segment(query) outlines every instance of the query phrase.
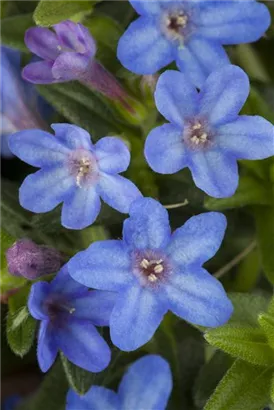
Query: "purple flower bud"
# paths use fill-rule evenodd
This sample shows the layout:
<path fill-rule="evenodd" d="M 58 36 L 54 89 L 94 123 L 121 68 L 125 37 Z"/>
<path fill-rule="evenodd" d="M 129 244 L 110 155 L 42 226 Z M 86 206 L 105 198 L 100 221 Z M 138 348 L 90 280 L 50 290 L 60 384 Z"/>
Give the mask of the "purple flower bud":
<path fill-rule="evenodd" d="M 22 276 L 28 279 L 32 280 L 45 275 L 53 273 L 59 270 L 64 261 L 60 252 L 53 248 L 47 246 L 35 244 L 32 240 L 26 239 L 22 239 L 18 241 L 11 247 L 7 250 L 6 255 L 9 273 L 15 276 Z"/>

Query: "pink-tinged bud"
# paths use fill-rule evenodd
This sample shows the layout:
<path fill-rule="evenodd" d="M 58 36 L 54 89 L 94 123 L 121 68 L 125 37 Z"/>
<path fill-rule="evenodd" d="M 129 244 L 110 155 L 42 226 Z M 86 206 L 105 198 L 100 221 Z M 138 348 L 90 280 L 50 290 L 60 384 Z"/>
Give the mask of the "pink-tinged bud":
<path fill-rule="evenodd" d="M 34 242 L 28 239 L 21 239 L 15 243 L 12 247 L 7 250 L 6 255 L 9 273 L 15 276 L 22 276 L 28 279 L 32 280 L 45 275 L 53 273 L 59 270 L 64 261 L 63 257 L 59 251 L 53 248 L 47 246 L 34 244 Z"/>

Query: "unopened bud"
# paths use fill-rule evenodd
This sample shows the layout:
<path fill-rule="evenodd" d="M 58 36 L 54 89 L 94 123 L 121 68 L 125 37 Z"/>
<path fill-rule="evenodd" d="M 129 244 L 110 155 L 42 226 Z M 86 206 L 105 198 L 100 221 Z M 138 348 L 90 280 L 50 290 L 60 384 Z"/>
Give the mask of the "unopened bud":
<path fill-rule="evenodd" d="M 32 280 L 45 275 L 53 273 L 59 270 L 64 261 L 63 257 L 59 251 L 53 248 L 47 246 L 34 244 L 34 242 L 28 239 L 22 239 L 18 241 L 11 247 L 7 250 L 6 255 L 9 273 L 15 276 L 22 276 L 28 279 Z"/>

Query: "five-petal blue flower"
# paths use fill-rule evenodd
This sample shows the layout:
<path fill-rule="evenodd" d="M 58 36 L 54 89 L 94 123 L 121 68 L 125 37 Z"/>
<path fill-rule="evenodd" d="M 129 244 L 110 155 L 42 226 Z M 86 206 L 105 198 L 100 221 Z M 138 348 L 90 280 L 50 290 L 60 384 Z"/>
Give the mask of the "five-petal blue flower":
<path fill-rule="evenodd" d="M 238 116 L 239 112 L 243 106 L 249 94 L 249 80 L 243 70 L 236 66 L 230 65 L 212 73 L 203 86 L 200 94 L 183 73 L 175 71 L 167 71 L 161 75 L 157 84 L 155 95 L 155 99 L 158 110 L 170 123 L 153 129 L 148 136 L 145 145 L 145 156 L 150 167 L 156 172 L 164 174 L 173 174 L 186 167 L 190 168 L 196 186 L 211 196 L 216 197 L 228 197 L 234 194 L 238 184 L 238 174 L 237 159 L 262 159 L 274 155 L 274 128 L 271 123 L 259 116 Z"/>
<path fill-rule="evenodd" d="M 50 211 L 63 201 L 64 203 L 62 209 L 62 226 L 73 229 L 82 229 L 93 223 L 99 213 L 101 205 L 100 197 L 108 204 L 120 212 L 127 213 L 132 201 L 142 195 L 132 182 L 117 174 L 126 170 L 130 161 L 130 154 L 126 144 L 116 137 L 106 137 L 99 140 L 94 146 L 91 141 L 89 133 L 80 127 L 69 124 L 52 124 L 56 137 L 47 132 L 39 130 L 27 130 L 13 134 L 10 138 L 9 145 L 12 152 L 24 161 L 36 167 L 41 167 L 42 169 L 26 178 L 21 186 L 19 196 L 20 204 L 25 208 L 33 212 L 40 213 Z"/>
<path fill-rule="evenodd" d="M 73 363 L 83 368 L 92 372 L 99 372 L 106 368 L 110 362 L 111 354 L 109 347 L 94 326 L 108 326 L 110 314 L 113 308 L 116 295 L 112 292 L 90 291 L 85 287 L 76 282 L 70 277 L 66 266 L 64 266 L 51 283 L 41 281 L 36 283 L 32 286 L 28 302 L 28 307 L 31 314 L 34 318 L 41 321 L 38 338 L 38 346 L 37 353 L 39 366 L 44 373 L 52 366 L 59 350 Z"/>
<path fill-rule="evenodd" d="M 226 227 L 226 220 L 223 214 L 217 213 L 207 213 L 192 217 L 180 228 L 171 234 L 167 210 L 158 202 L 150 198 L 140 198 L 133 203 L 130 209 L 130 217 L 125 220 L 123 228 L 123 240 L 110 240 L 93 243 L 87 250 L 79 253 L 70 260 L 68 267 L 71 276 L 80 283 L 93 288 L 118 292 L 117 299 L 110 318 L 110 333 L 112 342 L 122 350 L 127 351 L 135 350 L 149 341 L 160 324 L 165 313 L 170 310 L 180 317 L 192 323 L 210 327 L 216 327 L 225 323 L 231 315 L 233 308 L 220 282 L 208 273 L 202 266 L 209 259 L 216 253 L 222 241 Z"/>
<path fill-rule="evenodd" d="M 126 68 L 138 74 L 152 74 L 175 60 L 179 68 L 199 89 L 210 73 L 224 65 L 229 64 L 229 58 L 221 45 L 246 43 L 258 40 L 270 25 L 270 14 L 266 6 L 251 0 L 211 0 L 207 1 L 201 0 L 192 1 L 186 0 L 129 0 L 132 5 L 141 16 L 131 24 L 120 40 L 117 53 L 120 60 Z"/>
<path fill-rule="evenodd" d="M 97 409 L 104 410 L 165 410 L 172 388 L 172 377 L 169 365 L 164 359 L 157 355 L 148 355 L 139 359 L 131 365 L 123 377 L 118 389 L 118 394 L 104 387 L 92 386 L 90 390 L 83 396 L 79 396 L 71 389 L 67 396 L 67 405 L 66 410 L 93 410 Z"/>

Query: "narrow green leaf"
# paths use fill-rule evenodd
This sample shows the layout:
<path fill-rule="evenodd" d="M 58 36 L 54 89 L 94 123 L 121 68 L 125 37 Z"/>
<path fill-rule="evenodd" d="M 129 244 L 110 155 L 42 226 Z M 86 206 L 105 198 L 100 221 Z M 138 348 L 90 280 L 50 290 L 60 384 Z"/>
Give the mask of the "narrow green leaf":
<path fill-rule="evenodd" d="M 248 292 L 254 288 L 258 280 L 260 273 L 261 269 L 261 265 L 259 252 L 258 248 L 256 248 L 248 254 L 237 267 L 237 271 L 235 275 L 231 280 L 229 284 L 229 289 L 236 292 Z"/>
<path fill-rule="evenodd" d="M 92 5 L 91 1 L 56 1 L 58 0 L 51 1 L 45 0 L 41 0 L 38 5 L 34 12 L 34 20 L 37 25 L 48 27 L 68 19 L 78 21 L 86 14 L 92 11 Z"/>
<path fill-rule="evenodd" d="M 30 315 L 28 310 L 26 306 L 28 293 L 29 293 L 29 286 L 26 286 L 13 296 L 9 298 L 8 304 L 9 306 L 9 310 L 7 320 L 7 337 L 8 343 L 12 351 L 17 355 L 21 357 L 28 353 L 33 343 L 35 335 L 36 326 L 36 322 Z"/>
<path fill-rule="evenodd" d="M 264 408 L 269 401 L 269 393 L 273 368 L 268 368 L 255 366 L 237 359 L 236 361 L 228 371 L 205 406 L 204 410 L 259 410 Z"/>
<path fill-rule="evenodd" d="M 234 311 L 232 316 L 229 322 L 231 324 L 242 324 L 245 326 L 249 325 L 253 327 L 258 327 L 258 318 L 259 314 L 267 311 L 269 303 L 269 297 L 259 294 L 234 293 L 229 293 L 229 297 L 232 302 L 234 307 Z"/>
<path fill-rule="evenodd" d="M 272 401 L 274 404 L 274 372 L 271 379 L 270 395 Z"/>
<path fill-rule="evenodd" d="M 69 85 L 65 84 L 57 84 L 48 86 L 37 86 L 39 92 L 58 112 L 66 117 L 69 121 L 82 127 L 97 137 L 105 136 L 112 132 L 117 132 L 117 121 L 110 110 L 108 105 L 103 102 L 102 99 L 90 90 L 77 82 L 71 82 Z"/>
<path fill-rule="evenodd" d="M 65 409 L 66 396 L 69 386 L 66 377 L 65 378 L 63 367 L 60 360 L 57 361 L 46 375 L 37 391 L 33 394 L 27 400 L 22 402 L 16 409 L 17 410 L 61 410 Z"/>
<path fill-rule="evenodd" d="M 274 318 L 268 314 L 264 313 L 266 314 L 260 314 L 258 318 L 258 321 L 260 325 L 264 331 L 266 335 L 270 346 L 274 349 Z"/>
<path fill-rule="evenodd" d="M 256 223 L 257 237 L 258 244 L 262 260 L 263 269 L 269 281 L 274 285 L 274 254 L 273 249 L 274 227 L 274 206 L 270 207 L 264 207 L 263 211 L 259 206 L 254 210 L 254 214 Z"/>
<path fill-rule="evenodd" d="M 65 357 L 63 353 L 60 353 L 62 364 L 69 384 L 71 388 L 81 395 L 85 394 L 90 388 L 95 380 L 96 374 L 87 371 L 77 366 L 72 363 Z"/>
<path fill-rule="evenodd" d="M 274 364 L 274 352 L 269 345 L 266 337 L 262 329 L 245 326 L 233 325 L 229 324 L 221 327 L 212 329 L 207 331 L 204 336 L 208 343 L 220 349 L 234 357 L 239 358 L 256 365 L 269 366 Z"/>
<path fill-rule="evenodd" d="M 217 351 L 212 357 L 201 369 L 195 383 L 194 388 L 194 397 L 195 403 L 198 408 L 203 408 L 206 402 L 211 395 L 214 391 L 217 385 L 231 366 L 235 360 L 230 356 L 226 354 L 221 351 Z"/>
<path fill-rule="evenodd" d="M 29 51 L 24 42 L 24 38 L 25 32 L 30 27 L 35 26 L 32 18 L 32 14 L 21 14 L 14 16 L 5 18 L 1 20 L 1 39 L 3 44 L 10 47 L 18 49 L 24 52 Z"/>
<path fill-rule="evenodd" d="M 103 63 L 103 65 L 115 72 L 120 66 L 120 65 L 116 57 L 117 45 L 120 38 L 123 32 L 123 30 L 117 22 L 107 15 L 95 13 L 85 19 L 84 24 L 90 31 L 92 35 L 96 40 L 97 48 L 96 58 Z"/>

